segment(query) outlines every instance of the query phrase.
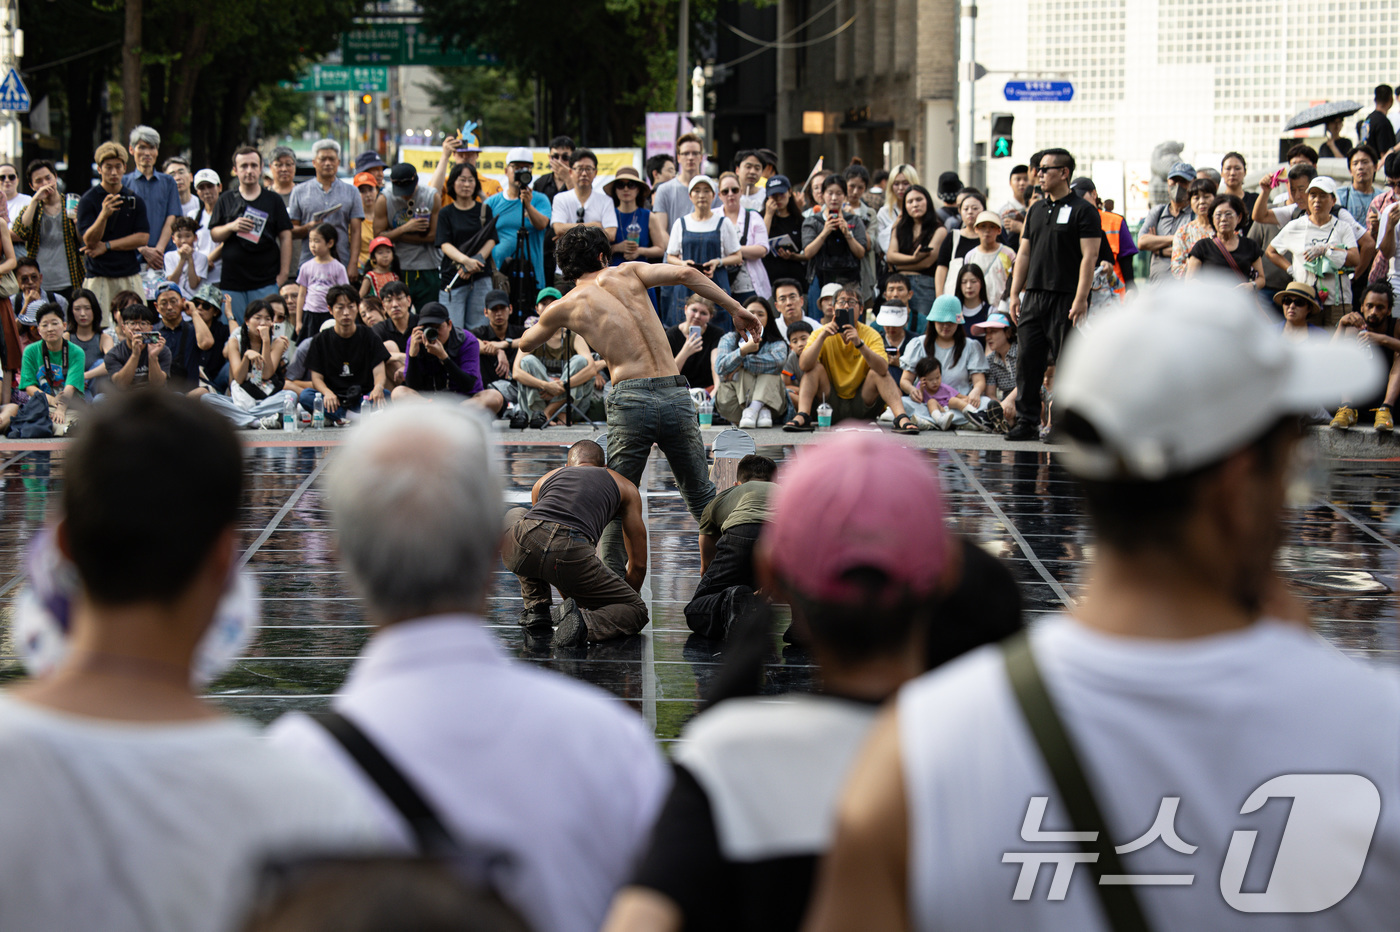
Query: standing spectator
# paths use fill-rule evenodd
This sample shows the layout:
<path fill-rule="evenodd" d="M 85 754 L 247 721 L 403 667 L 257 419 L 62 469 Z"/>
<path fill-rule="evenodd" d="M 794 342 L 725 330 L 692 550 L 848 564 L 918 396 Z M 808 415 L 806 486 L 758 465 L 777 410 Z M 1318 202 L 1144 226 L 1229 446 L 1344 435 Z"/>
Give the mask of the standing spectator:
<path fill-rule="evenodd" d="M 1307 192 L 1308 213 L 1287 223 L 1264 252 L 1268 260 L 1281 269 L 1287 267 L 1294 281 L 1308 284 L 1316 290 L 1323 309 L 1322 325 L 1330 331 L 1350 309 L 1350 295 L 1344 291 L 1338 271 L 1358 263 L 1357 243 L 1352 227 L 1339 216 L 1333 216 L 1331 211 L 1336 202 L 1334 180 L 1321 175 L 1311 180 Z"/>
<path fill-rule="evenodd" d="M 495 266 L 510 279 L 512 304 L 516 307 L 527 307 L 533 302 L 535 294 L 544 286 L 546 269 L 544 249 L 547 228 L 550 222 L 551 206 L 548 198 L 532 188 L 528 177 L 534 159 L 528 148 L 516 147 L 507 152 L 507 186 L 504 191 L 488 199 L 487 204 L 496 222 L 496 245 L 492 254 Z"/>
<path fill-rule="evenodd" d="M 359 191 L 351 185 L 340 180 L 337 175 L 340 163 L 340 146 L 332 139 L 321 139 L 312 144 L 312 158 L 316 173 L 315 177 L 296 185 L 290 198 L 288 213 L 293 223 L 292 234 L 296 239 L 306 238 L 318 223 L 328 223 L 337 230 L 337 258 L 353 277 L 357 277 L 361 241 L 361 225 L 365 218 Z M 312 255 L 308 249 L 303 249 L 298 264 L 310 262 Z"/>
<path fill-rule="evenodd" d="M 165 160 L 163 169 L 175 182 L 182 214 L 187 217 L 194 216 L 198 211 L 201 205 L 193 190 L 193 178 L 187 161 L 182 156 L 173 156 Z"/>
<path fill-rule="evenodd" d="M 307 358 L 307 366 L 311 374 L 312 387 L 300 393 L 300 404 L 306 410 L 312 413 L 316 394 L 321 395 L 327 422 L 342 423 L 349 413 L 360 413 L 365 400 L 377 407 L 385 401 L 387 380 L 385 367 L 390 355 L 384 343 L 365 327 L 357 324 L 357 294 L 351 285 L 338 285 L 331 289 L 327 296 L 334 327 L 313 335 Z"/>
<path fill-rule="evenodd" d="M 843 174 L 847 184 L 846 210 L 860 220 L 867 232 L 863 244 L 866 248 L 860 264 L 862 300 L 868 302 L 875 294 L 878 282 L 876 259 L 876 251 L 873 245 L 873 232 L 875 228 L 876 209 L 866 204 L 864 197 L 870 182 L 869 171 L 857 162 L 847 167 Z"/>
<path fill-rule="evenodd" d="M 684 304 L 682 321 L 666 329 L 665 334 L 677 368 L 691 388 L 701 388 L 712 393 L 714 387 L 713 354 L 726 332 L 712 323 L 715 310 L 713 303 L 701 295 L 690 293 Z"/>
<path fill-rule="evenodd" d="M 292 253 L 293 224 L 277 193 L 261 186 L 261 154 L 251 146 L 236 150 L 234 163 L 239 189 L 225 192 L 219 197 L 210 220 L 209 235 L 214 242 L 222 244 L 226 268 L 221 272 L 220 287 L 230 296 L 232 321 L 241 325 L 245 308 L 251 301 L 269 297 L 289 282 Z"/>
<path fill-rule="evenodd" d="M 1071 185 L 1072 189 L 1098 210 L 1101 222 L 1101 227 L 1112 257 L 1113 270 L 1126 288 L 1132 287 L 1135 279 L 1132 259 L 1139 251 L 1124 217 L 1107 209 L 1104 202 L 1098 195 L 1093 180 L 1086 176 L 1075 180 Z"/>
<path fill-rule="evenodd" d="M 0 921 L 6 928 L 216 932 L 238 928 L 252 901 L 259 867 L 266 857 L 359 852 L 386 837 L 356 787 L 271 744 L 243 718 L 226 715 L 202 696 L 209 673 L 231 666 L 238 653 L 227 631 L 256 624 L 250 582 L 238 562 L 243 452 L 230 426 L 202 406 L 164 392 L 143 392 L 109 399 L 85 419 L 81 436 L 65 449 L 65 474 L 55 530 L 46 531 L 45 557 L 65 567 L 73 582 L 31 580 L 50 593 L 44 612 L 55 629 L 72 632 L 58 666 L 0 694 L 0 739 L 6 771 L 2 821 L 15 833 L 0 855 Z M 154 499 L 153 483 L 179 507 L 120 508 L 138 488 Z"/>
<path fill-rule="evenodd" d="M 1382 158 L 1396 148 L 1396 133 L 1388 115 L 1394 104 L 1394 92 L 1390 85 L 1383 84 L 1376 86 L 1374 93 L 1375 108 L 1358 126 L 1358 144 L 1369 145 Z"/>
<path fill-rule="evenodd" d="M 549 162 L 551 171 L 539 177 L 533 186 L 534 191 L 542 194 L 552 202 L 559 193 L 569 190 L 573 187 L 575 180 L 572 168 L 576 146 L 570 137 L 561 135 L 553 138 L 549 145 Z"/>
<path fill-rule="evenodd" d="M 841 175 L 833 173 L 826 178 L 821 187 L 822 211 L 803 220 L 803 258 L 809 262 L 809 277 L 821 285 L 853 283 L 860 287 L 860 263 L 865 254 L 867 238 L 864 223 L 853 214 L 847 215 L 843 210 L 846 194 L 846 181 Z"/>
<path fill-rule="evenodd" d="M 331 317 L 327 299 L 330 288 L 349 284 L 346 268 L 335 258 L 337 231 L 330 223 L 322 223 L 313 228 L 308 239 L 312 260 L 302 265 L 297 276 L 298 296 L 294 313 L 295 331 L 304 336 L 313 336 L 319 332 L 322 324 Z"/>
<path fill-rule="evenodd" d="M 81 242 L 74 222 L 66 213 L 63 195 L 59 192 L 54 163 L 47 160 L 35 160 L 28 164 L 28 183 L 35 196 L 14 216 L 13 235 L 20 240 L 28 255 L 36 259 L 40 268 L 48 270 L 49 290 L 70 300 L 75 290 L 83 287 L 85 274 L 80 248 Z"/>
<path fill-rule="evenodd" d="M 1326 137 L 1321 146 L 1320 157 L 1348 158 L 1353 149 L 1353 142 L 1341 136 L 1344 120 L 1344 116 L 1336 116 L 1325 124 Z"/>
<path fill-rule="evenodd" d="M 658 187 L 676 176 L 677 170 L 676 159 L 668 153 L 660 153 L 647 159 L 644 165 L 644 172 L 651 190 L 655 191 Z"/>
<path fill-rule="evenodd" d="M 766 196 L 763 218 L 764 225 L 771 242 L 787 236 L 787 242 L 770 250 L 762 261 L 770 283 L 784 278 L 800 281 L 805 296 L 807 285 L 806 265 L 801 259 L 801 233 L 803 218 L 792 199 L 790 180 L 784 175 L 776 175 L 768 181 L 764 189 Z"/>
<path fill-rule="evenodd" d="M 15 165 L 8 162 L 0 162 L 0 195 L 4 201 L 4 219 L 12 221 L 18 218 L 21 212 L 30 202 L 32 196 L 24 194 L 19 191 L 19 174 Z"/>
<path fill-rule="evenodd" d="M 296 159 L 294 151 L 290 148 L 285 146 L 280 146 L 273 149 L 269 161 L 273 182 L 269 189 L 281 198 L 285 208 L 289 206 L 291 193 L 295 186 Z"/>
<path fill-rule="evenodd" d="M 1400 905 L 1392 864 L 1400 862 L 1400 823 L 1382 802 L 1400 783 L 1394 738 L 1400 731 L 1400 693 L 1393 673 L 1351 660 L 1313 634 L 1305 606 L 1275 570 L 1300 415 L 1376 385 L 1380 374 L 1359 348 L 1286 343 L 1239 291 L 1191 285 L 1108 316 L 1068 347 L 1056 379 L 1056 421 L 1067 429 L 1064 463 L 1083 491 L 1097 566 L 1066 614 L 1048 617 L 1028 633 L 907 684 L 865 745 L 838 811 L 836 835 L 806 927 L 811 932 L 857 929 L 1234 929 L 1309 925 L 1325 909 L 1327 929 L 1359 932 L 1385 926 Z M 1268 892 L 1246 880 L 1247 853 L 1262 857 L 1245 825 L 1272 827 Z M 1137 878 L 1179 869 L 1196 872 L 1191 885 L 1101 886 L 1097 875 Z M 1046 894 L 1045 855 L 1082 861 L 1073 881 L 1063 859 L 1068 895 Z M 1297 793 L 1291 813 L 1268 823 L 1240 818 L 1276 795 Z M 1026 844 L 1041 827 L 1092 832 L 1083 843 Z M 1302 799 L 1307 798 L 1309 832 L 1299 836 Z M 1082 788 L 1083 809 L 1072 802 L 1066 784 Z M 1032 850 L 1016 869 L 1007 854 Z M 952 710 L 976 710 L 974 723 Z"/>
<path fill-rule="evenodd" d="M 506 514 L 506 532 L 500 553 L 506 569 L 518 576 L 524 607 L 520 616 L 528 647 L 553 647 L 579 650 L 592 643 L 634 635 L 649 622 L 647 606 L 638 593 L 646 576 L 648 551 L 641 496 L 632 482 L 604 465 L 604 451 L 595 441 L 584 439 L 570 446 L 565 466 L 551 470 L 533 484 L 530 509 L 516 508 Z M 601 563 L 596 545 L 605 527 L 615 519 L 621 522 L 628 559 L 625 574 L 621 578 Z M 565 599 L 559 608 L 557 631 L 551 631 L 551 586 Z"/>
<path fill-rule="evenodd" d="M 922 330 L 928 313 L 937 294 L 935 278 L 930 272 L 937 258 L 933 243 L 943 229 L 932 217 L 932 198 L 926 188 L 916 183 L 905 189 L 897 223 L 889 241 L 886 262 L 891 270 L 900 274 L 910 291 L 909 304 L 913 317 L 911 324 L 916 332 Z"/>
<path fill-rule="evenodd" d="M 873 172 L 869 189 L 862 200 L 876 212 L 885 205 L 885 186 L 889 177 L 889 171 L 881 167 Z M 872 231 L 875 224 L 871 223 Z"/>
<path fill-rule="evenodd" d="M 961 278 L 961 271 L 969 266 L 978 268 L 982 274 L 985 301 L 993 307 L 1004 307 L 1008 297 L 1007 293 L 1015 258 L 1015 251 L 1001 243 L 999 239 L 1003 231 L 1001 219 L 992 211 L 983 211 L 972 221 L 971 228 L 977 236 L 977 244 L 964 254 L 960 260 L 953 260 L 949 267 L 949 275 L 953 281 L 956 290 L 944 292 L 962 295 L 956 287 Z"/>
<path fill-rule="evenodd" d="M 1244 205 L 1241 199 L 1231 194 L 1221 194 L 1216 197 L 1207 212 L 1213 235 L 1197 242 L 1188 255 L 1186 273 L 1187 278 L 1194 277 L 1204 266 L 1219 272 L 1229 272 L 1239 279 L 1242 285 L 1258 290 L 1264 288 L 1263 252 L 1256 242 L 1240 234 L 1239 227 L 1244 211 Z"/>
<path fill-rule="evenodd" d="M 490 433 L 474 419 L 446 405 L 400 405 L 360 426 L 335 456 L 326 486 L 339 549 L 376 629 L 331 708 L 354 724 L 400 768 L 462 845 L 506 853 L 509 866 L 492 877 L 501 896 L 526 916 L 532 928 L 560 932 L 593 932 L 600 926 L 610 897 L 636 863 L 669 783 L 653 738 L 639 716 L 596 687 L 513 658 L 494 634 L 485 615 L 502 534 L 502 480 Z M 411 838 L 409 828 L 391 803 L 314 721 L 297 713 L 273 726 L 274 743 L 313 753 L 331 772 L 352 772 L 399 840 Z M 511 715 L 499 715 L 503 696 L 510 696 Z"/>
<path fill-rule="evenodd" d="M 380 188 L 384 187 L 384 173 L 388 166 L 376 150 L 367 150 L 356 157 L 354 165 L 354 172 L 357 176 L 362 173 L 369 174 L 374 180 L 376 187 Z"/>
<path fill-rule="evenodd" d="M 401 275 L 416 305 L 420 307 L 438 299 L 442 283 L 438 272 L 443 258 L 436 247 L 439 210 L 439 194 L 436 188 L 418 184 L 418 172 L 410 164 L 402 162 L 394 165 L 390 173 L 390 183 L 376 199 L 372 224 L 375 237 L 387 237 L 393 244 Z"/>
<path fill-rule="evenodd" d="M 888 191 L 885 202 L 876 214 L 876 232 L 875 245 L 882 256 L 887 256 L 891 249 L 891 238 L 893 230 L 902 214 L 905 195 L 912 185 L 920 185 L 918 172 L 912 165 L 902 164 L 895 167 L 889 178 Z M 925 195 L 931 207 L 931 199 Z"/>
<path fill-rule="evenodd" d="M 375 206 L 379 196 L 379 186 L 376 182 L 374 175 L 368 172 L 363 172 L 354 176 L 352 183 L 360 193 L 362 206 L 367 219 L 373 218 Z M 376 238 L 372 223 L 363 223 L 361 227 L 361 255 L 366 258 L 366 270 L 373 269 L 372 245 Z"/>
<path fill-rule="evenodd" d="M 158 272 L 164 269 L 164 255 L 171 241 L 173 219 L 183 215 L 178 189 L 173 178 L 167 174 L 156 170 L 156 162 L 159 152 L 160 136 L 152 127 L 141 125 L 131 131 L 129 143 L 136 170 L 125 174 L 123 184 L 139 196 L 146 211 L 149 230 L 148 245 L 138 250 L 142 259 L 152 269 Z"/>
<path fill-rule="evenodd" d="M 555 238 L 562 236 L 564 232 L 576 226 L 599 226 L 611 242 L 614 238 L 619 224 L 610 196 L 593 190 L 593 183 L 597 175 L 597 157 L 591 150 L 584 148 L 573 152 L 571 168 L 574 184 L 570 189 L 561 191 L 552 198 L 551 227 Z"/>
<path fill-rule="evenodd" d="M 962 258 L 982 242 L 975 229 L 976 220 L 986 209 L 985 200 L 979 191 L 967 189 L 959 194 L 957 203 L 959 226 L 943 235 L 935 250 L 937 254 L 934 267 L 934 281 L 936 294 L 956 294 L 956 275 L 951 276 L 953 280 L 949 281 L 951 267 L 956 259 L 960 267 Z"/>
<path fill-rule="evenodd" d="M 207 255 L 197 247 L 197 223 L 189 217 L 181 216 L 172 223 L 172 239 L 175 249 L 165 254 L 163 271 L 166 279 L 177 283 L 183 296 L 187 298 L 192 297 L 195 291 L 209 276 L 209 260 Z"/>
<path fill-rule="evenodd" d="M 747 454 L 738 461 L 735 485 L 718 493 L 702 515 L 698 537 L 702 576 L 691 599 L 685 607 L 686 621 L 691 630 L 705 637 L 724 640 L 739 622 L 751 616 L 760 600 L 756 593 L 761 586 L 755 575 L 753 560 L 755 546 L 769 517 L 768 502 L 775 487 L 773 479 L 777 466 L 773 460 L 757 454 Z"/>
<path fill-rule="evenodd" d="M 1189 186 L 1197 179 L 1195 169 L 1185 161 L 1172 164 L 1168 177 L 1168 203 L 1151 208 L 1139 230 L 1137 246 L 1151 255 L 1149 282 L 1155 284 L 1165 281 L 1172 273 L 1171 259 L 1176 231 L 1196 218 L 1190 208 Z"/>
<path fill-rule="evenodd" d="M 760 321 L 762 328 L 760 338 L 740 344 L 736 332 L 725 333 L 716 348 L 714 362 L 715 375 L 719 381 L 714 387 L 715 409 L 725 419 L 743 429 L 772 427 L 774 414 L 780 417 L 786 413 L 786 400 L 781 379 L 781 372 L 789 350 L 786 340 L 778 330 L 775 311 L 767 299 L 754 296 L 745 307 Z"/>
<path fill-rule="evenodd" d="M 110 307 L 117 293 L 123 291 L 142 293 L 140 250 L 149 244 L 149 218 L 143 201 L 122 180 L 127 160 L 126 150 L 116 142 L 105 142 L 96 149 L 95 157 L 101 181 L 80 196 L 75 224 L 87 256 L 85 286 L 94 292 L 104 306 Z"/>
<path fill-rule="evenodd" d="M 700 175 L 704 156 L 703 145 L 699 137 L 692 133 L 685 133 L 676 140 L 678 173 L 671 179 L 653 189 L 652 211 L 659 216 L 663 228 L 673 230 L 677 221 L 693 212 L 694 206 L 690 196 L 692 179 Z M 684 296 L 661 291 L 659 311 L 663 324 L 671 323 L 679 318 Z"/>
<path fill-rule="evenodd" d="M 957 229 L 961 221 L 957 209 L 958 195 L 967 188 L 955 171 L 946 171 L 940 174 L 935 191 L 939 202 L 934 211 L 938 224 L 950 230 Z"/>
<path fill-rule="evenodd" d="M 742 263 L 738 233 L 732 224 L 726 223 L 723 215 L 712 211 L 715 194 L 715 182 L 706 175 L 696 175 L 690 180 L 689 187 L 694 211 L 674 221 L 668 239 L 667 262 L 696 268 L 727 294 L 731 293 L 730 270 Z M 691 291 L 678 284 L 672 291 L 670 307 L 674 310 L 684 309 Z M 664 315 L 662 323 L 669 323 Z"/>
<path fill-rule="evenodd" d="M 1039 167 L 1040 184 L 1046 196 L 1029 211 L 1018 252 L 1010 293 L 1009 316 L 1019 329 L 1017 420 L 1007 436 L 1012 440 L 1036 440 L 1040 421 L 1041 388 L 1049 358 L 1059 358 L 1071 327 L 1087 314 L 1089 295 L 1102 237 L 1097 210 L 1071 190 L 1069 183 L 1075 167 L 1073 156 L 1064 149 L 1054 148 L 1043 151 Z"/>
<path fill-rule="evenodd" d="M 806 306 L 805 300 L 806 286 L 802 281 L 794 279 L 780 279 L 773 282 L 774 303 L 777 314 L 776 324 L 781 335 L 787 340 L 787 328 L 798 321 L 806 321 L 814 330 L 821 322 L 805 314 Z"/>
<path fill-rule="evenodd" d="M 1200 241 L 1211 236 L 1213 230 L 1207 213 L 1216 196 L 1217 185 L 1207 178 L 1196 178 L 1187 187 L 1189 196 L 1192 219 L 1184 225 L 1179 225 L 1174 235 L 1171 256 L 1171 274 L 1178 279 L 1186 276 L 1186 261 L 1192 249 Z"/>
<path fill-rule="evenodd" d="M 1031 184 L 1028 165 L 1019 164 L 1012 167 L 1008 178 L 1012 197 L 997 210 L 1006 232 L 1017 239 L 1017 243 L 1011 246 L 1014 250 L 1019 243 L 1019 236 L 1029 207 L 1028 194 Z"/>
<path fill-rule="evenodd" d="M 764 188 L 757 183 L 762 177 L 763 167 L 762 160 L 757 150 L 742 150 L 734 156 L 734 172 L 743 189 L 740 196 L 740 204 L 744 209 L 762 212 L 764 208 L 766 199 Z"/>
<path fill-rule="evenodd" d="M 478 184 L 477 199 L 484 200 L 502 191 L 500 184 L 492 178 L 482 176 L 478 167 L 480 148 L 474 134 L 464 139 L 459 133 L 445 139 L 442 148 L 442 154 L 429 186 L 442 192 L 439 206 L 445 207 L 454 200 L 452 192 L 446 182 L 449 172 L 458 165 L 470 165 L 475 173 Z"/>
<path fill-rule="evenodd" d="M 613 200 L 616 212 L 617 224 L 613 248 L 612 265 L 618 265 L 625 261 L 664 261 L 665 247 L 668 241 L 668 234 L 659 216 L 644 205 L 650 201 L 651 189 L 632 167 L 624 166 L 619 168 L 613 181 L 604 186 L 604 193 Z"/>
<path fill-rule="evenodd" d="M 217 172 L 210 169 L 200 169 L 194 176 L 193 186 L 200 204 L 193 218 L 198 226 L 196 246 L 209 257 L 209 280 L 216 283 L 222 280 L 222 261 L 223 245 L 215 243 L 209 231 L 209 225 L 218 201 L 223 192 L 221 180 Z"/>
<path fill-rule="evenodd" d="M 1222 158 L 1221 169 L 1222 182 L 1218 194 L 1229 194 L 1240 198 L 1245 208 L 1245 213 L 1238 228 L 1241 235 L 1248 236 L 1253 223 L 1252 215 L 1255 202 L 1260 195 L 1258 191 L 1246 191 L 1243 184 L 1247 169 L 1247 163 L 1243 155 L 1236 152 L 1229 152 Z"/>
<path fill-rule="evenodd" d="M 454 326 L 459 329 L 480 327 L 485 321 L 485 299 L 492 286 L 492 253 L 497 243 L 492 207 L 478 199 L 478 176 L 474 165 L 463 163 L 452 168 L 447 180 L 448 189 L 453 196 L 453 202 L 437 211 L 435 241 L 441 252 L 441 269 L 438 275 L 443 288 L 437 300 L 448 308 Z"/>
<path fill-rule="evenodd" d="M 733 226 L 740 246 L 739 251 L 742 262 L 736 265 L 731 275 L 730 289 L 737 301 L 746 305 L 749 299 L 756 296 L 766 299 L 771 295 L 771 286 L 762 260 L 768 253 L 768 233 L 760 214 L 755 210 L 742 206 L 741 183 L 736 173 L 728 172 L 721 175 L 718 181 L 722 215 L 727 223 Z"/>

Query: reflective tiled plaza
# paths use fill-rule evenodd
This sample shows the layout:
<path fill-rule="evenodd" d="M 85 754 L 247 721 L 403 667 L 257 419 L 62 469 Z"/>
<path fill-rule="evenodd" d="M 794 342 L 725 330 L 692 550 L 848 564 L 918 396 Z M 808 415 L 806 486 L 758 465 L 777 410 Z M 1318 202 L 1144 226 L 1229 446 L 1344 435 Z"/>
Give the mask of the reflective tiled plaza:
<path fill-rule="evenodd" d="M 262 627 L 248 656 L 210 691 L 229 710 L 265 722 L 290 709 L 317 708 L 332 696 L 370 632 L 352 587 L 335 560 L 318 480 L 332 448 L 304 445 L 248 448 L 248 488 L 241 520 L 248 558 L 262 588 Z M 641 635 L 590 648 L 582 658 L 529 654 L 515 623 L 521 603 L 515 578 L 499 568 L 490 602 L 489 624 L 510 652 L 605 688 L 642 714 L 662 741 L 676 737 L 723 660 L 722 644 L 692 636 L 681 612 L 700 574 L 694 522 L 684 508 L 663 459 L 654 455 L 645 483 L 651 558 L 644 596 L 650 604 L 652 623 Z M 1400 549 L 1385 524 L 1400 503 L 1394 463 L 1335 462 L 1311 505 L 1291 511 L 1282 562 L 1287 577 L 1309 603 L 1318 632 L 1347 652 L 1379 663 L 1400 663 L 1400 640 L 1393 595 Z M 1032 613 L 1054 610 L 1072 597 L 1092 557 L 1074 487 L 1046 450 L 929 450 L 938 463 L 954 527 L 1009 563 Z M 0 623 L 7 629 L 26 543 L 45 518 L 62 482 L 62 449 L 9 454 L 0 463 Z M 564 462 L 564 445 L 547 443 L 505 445 L 509 499 L 526 500 L 539 475 Z M 814 674 L 803 652 L 775 640 L 765 688 L 772 691 L 811 688 Z M 0 664 L 6 677 L 20 674 L 7 636 Z M 766 447 L 759 451 L 781 460 L 792 447 Z"/>

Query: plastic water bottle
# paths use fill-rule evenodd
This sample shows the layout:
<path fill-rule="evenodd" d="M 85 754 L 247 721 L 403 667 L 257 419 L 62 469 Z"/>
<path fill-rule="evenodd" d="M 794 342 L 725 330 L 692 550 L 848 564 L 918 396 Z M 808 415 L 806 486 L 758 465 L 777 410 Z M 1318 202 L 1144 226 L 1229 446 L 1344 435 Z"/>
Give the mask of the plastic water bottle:
<path fill-rule="evenodd" d="M 626 235 L 628 240 L 637 244 L 640 239 L 641 228 L 635 217 L 629 224 L 626 229 Z"/>
<path fill-rule="evenodd" d="M 699 405 L 699 423 L 701 427 L 708 427 L 712 426 L 713 418 L 713 403 L 707 396 Z"/>
<path fill-rule="evenodd" d="M 165 280 L 163 274 L 147 266 L 141 273 L 140 277 L 142 282 L 143 293 L 148 302 L 155 300 L 157 287 Z"/>
<path fill-rule="evenodd" d="M 363 394 L 360 411 L 361 416 L 365 415 L 371 412 L 372 408 L 371 396 L 368 394 Z"/>
<path fill-rule="evenodd" d="M 324 397 L 318 392 L 314 399 L 312 415 L 312 428 L 318 430 L 325 428 L 325 418 Z"/>
<path fill-rule="evenodd" d="M 299 421 L 297 407 L 297 399 L 292 395 L 287 395 L 284 399 L 282 418 L 282 429 L 287 432 L 294 432 L 298 430 L 299 426 Z"/>
<path fill-rule="evenodd" d="M 818 426 L 822 428 L 830 428 L 832 424 L 832 407 L 824 401 L 817 407 Z"/>

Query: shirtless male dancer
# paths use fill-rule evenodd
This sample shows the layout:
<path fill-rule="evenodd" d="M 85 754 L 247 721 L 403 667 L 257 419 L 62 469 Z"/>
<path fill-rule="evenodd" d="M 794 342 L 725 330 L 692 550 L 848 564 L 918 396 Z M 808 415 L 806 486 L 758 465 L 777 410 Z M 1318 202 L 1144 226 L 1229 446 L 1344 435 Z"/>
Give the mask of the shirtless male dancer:
<path fill-rule="evenodd" d="M 740 336 L 759 337 L 758 320 L 695 267 L 631 262 L 610 268 L 611 244 L 600 227 L 578 226 L 567 231 L 556 243 L 555 255 L 564 277 L 577 283 L 568 294 L 552 303 L 518 341 L 519 352 L 530 352 L 563 327 L 580 336 L 607 361 L 614 388 L 606 401 L 607 437 L 607 466 L 639 486 L 653 442 L 659 446 L 671 469 L 687 508 L 697 521 L 715 494 L 687 380 L 680 375 L 658 316 L 647 294 L 649 288 L 683 285 L 728 311 Z M 619 520 L 611 521 L 600 540 L 605 564 L 620 576 L 625 574 L 626 557 Z"/>

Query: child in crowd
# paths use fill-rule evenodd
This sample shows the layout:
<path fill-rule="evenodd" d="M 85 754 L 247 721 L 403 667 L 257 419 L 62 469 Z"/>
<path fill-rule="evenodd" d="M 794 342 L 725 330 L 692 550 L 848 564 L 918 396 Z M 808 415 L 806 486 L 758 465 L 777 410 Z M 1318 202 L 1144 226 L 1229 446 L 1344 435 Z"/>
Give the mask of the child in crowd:
<path fill-rule="evenodd" d="M 165 278 L 178 284 L 182 295 L 187 300 L 191 299 L 202 282 L 209 276 L 209 256 L 196 246 L 199 228 L 194 219 L 184 216 L 173 219 L 171 234 L 175 249 L 164 254 L 164 272 Z"/>
<path fill-rule="evenodd" d="M 308 243 L 312 258 L 301 266 L 297 279 L 296 331 L 303 336 L 313 336 L 318 333 L 322 324 L 332 317 L 325 297 L 332 286 L 349 284 L 347 270 L 334 255 L 339 235 L 333 226 L 323 222 L 314 227 L 309 234 Z"/>
<path fill-rule="evenodd" d="M 802 373 L 799 362 L 800 356 L 812 334 L 812 327 L 806 320 L 800 320 L 788 325 L 787 338 L 790 350 L 784 365 L 782 373 L 784 387 L 790 401 L 790 410 L 795 412 L 798 401 Z"/>
<path fill-rule="evenodd" d="M 914 403 L 912 410 L 915 418 L 925 425 L 941 430 L 951 429 L 954 417 L 953 410 L 963 410 L 968 404 L 968 396 L 957 394 L 952 385 L 942 383 L 942 367 L 936 356 L 926 356 L 915 365 L 914 373 L 923 393 L 923 404 Z"/>
<path fill-rule="evenodd" d="M 361 296 L 379 296 L 384 288 L 390 281 L 402 281 L 393 243 L 388 237 L 380 236 L 370 242 L 366 273 L 359 288 Z"/>

